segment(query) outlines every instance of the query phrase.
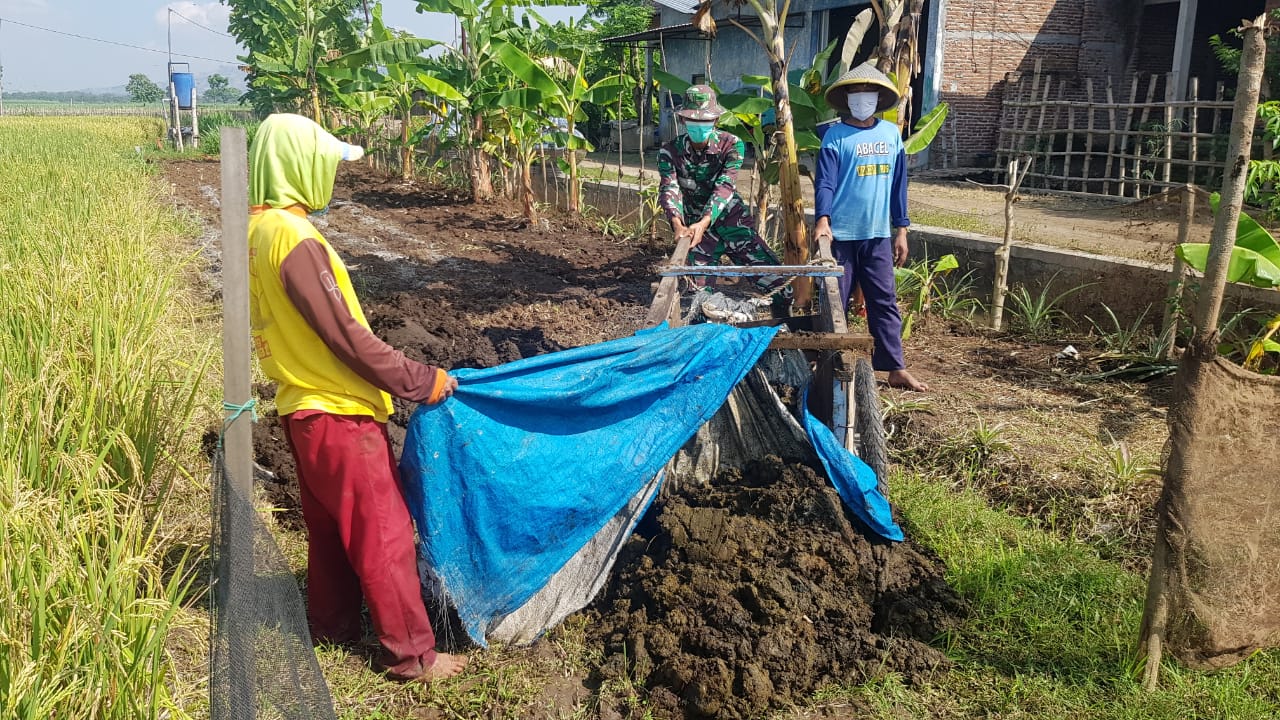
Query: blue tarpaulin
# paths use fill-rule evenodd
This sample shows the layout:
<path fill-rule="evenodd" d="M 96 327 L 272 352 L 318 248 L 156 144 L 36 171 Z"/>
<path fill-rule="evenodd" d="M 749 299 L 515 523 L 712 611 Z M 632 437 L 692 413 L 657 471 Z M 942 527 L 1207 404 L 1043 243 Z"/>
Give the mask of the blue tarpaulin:
<path fill-rule="evenodd" d="M 407 502 L 422 536 L 425 559 L 437 575 L 472 638 L 483 644 L 490 627 L 525 604 L 625 506 L 644 512 L 633 500 L 695 431 L 714 414 L 768 346 L 775 328 L 741 328 L 707 323 L 672 329 L 660 328 L 618 340 L 534 357 L 492 368 L 457 370 L 459 386 L 453 397 L 440 405 L 419 407 L 411 420 L 401 464 Z M 867 502 L 864 482 L 856 478 L 859 461 L 836 444 L 841 460 L 831 463 L 819 432 L 815 444 L 830 471 L 855 474 L 853 479 L 835 485 L 860 518 L 868 509 L 900 535 L 871 476 L 869 490 L 884 507 Z M 874 517 L 867 523 L 879 532 L 885 525 Z"/>

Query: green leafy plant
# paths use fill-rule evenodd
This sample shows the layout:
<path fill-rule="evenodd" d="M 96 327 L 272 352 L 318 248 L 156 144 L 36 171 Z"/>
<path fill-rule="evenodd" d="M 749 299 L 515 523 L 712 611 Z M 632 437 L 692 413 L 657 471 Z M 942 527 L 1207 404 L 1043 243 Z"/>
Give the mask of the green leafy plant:
<path fill-rule="evenodd" d="M 957 269 L 959 265 L 954 255 L 948 253 L 931 264 L 927 258 L 894 270 L 899 297 L 904 297 L 908 305 L 902 324 L 902 340 L 909 339 L 915 321 L 929 312 L 934 295 L 936 284 L 947 274 Z"/>
<path fill-rule="evenodd" d="M 968 321 L 984 311 L 984 304 L 974 295 L 975 279 L 975 271 L 969 271 L 960 276 L 948 275 L 938 280 L 930 307 L 942 317 L 949 319 Z"/>
<path fill-rule="evenodd" d="M 1227 273 L 1227 280 L 1267 289 L 1280 290 L 1280 245 L 1271 233 L 1247 213 L 1241 212 L 1236 230 L 1235 244 L 1231 251 Z M 1280 344 L 1273 340 L 1280 328 L 1280 313 L 1265 324 L 1244 355 L 1242 364 L 1246 369 L 1259 370 L 1267 354 L 1280 354 Z M 1175 254 L 1189 266 L 1202 273 L 1206 270 L 1210 245 L 1203 243 L 1183 243 L 1175 249 Z M 1220 206 L 1220 196 L 1216 193 L 1209 199 L 1215 214 Z"/>
<path fill-rule="evenodd" d="M 1060 306 L 1062 301 L 1087 287 L 1083 285 L 1070 288 L 1053 296 L 1052 291 L 1053 281 L 1058 276 L 1056 272 L 1037 294 L 1033 294 L 1026 286 L 1018 286 L 1010 294 L 1011 305 L 1010 312 L 1019 331 L 1036 339 L 1045 339 L 1051 336 L 1055 329 L 1069 318 Z"/>
<path fill-rule="evenodd" d="M 1107 431 L 1108 442 L 1100 447 L 1100 460 L 1105 478 L 1103 489 L 1107 492 L 1118 492 L 1129 488 L 1146 478 L 1160 475 L 1160 468 L 1156 465 L 1146 462 L 1134 455 L 1125 440 L 1117 440 Z"/>

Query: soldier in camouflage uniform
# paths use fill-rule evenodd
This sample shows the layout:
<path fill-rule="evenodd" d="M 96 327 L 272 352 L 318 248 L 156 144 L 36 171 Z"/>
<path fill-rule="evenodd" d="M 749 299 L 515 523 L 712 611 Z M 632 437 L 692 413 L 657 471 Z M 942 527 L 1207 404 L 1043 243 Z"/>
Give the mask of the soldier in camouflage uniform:
<path fill-rule="evenodd" d="M 690 235 L 689 265 L 715 265 L 724 254 L 737 265 L 776 265 L 780 262 L 756 231 L 750 210 L 736 191 L 735 177 L 743 162 L 744 148 L 743 142 L 729 132 L 715 130 L 715 121 L 726 111 L 718 104 L 715 91 L 706 85 L 694 85 L 685 92 L 685 106 L 677 112 L 683 122 L 684 131 L 660 149 L 657 163 L 661 181 L 659 201 L 672 227 L 676 239 Z M 788 285 L 786 277 L 768 276 L 757 279 L 756 285 L 763 292 L 772 293 Z M 706 277 L 693 277 L 694 284 L 705 285 Z"/>

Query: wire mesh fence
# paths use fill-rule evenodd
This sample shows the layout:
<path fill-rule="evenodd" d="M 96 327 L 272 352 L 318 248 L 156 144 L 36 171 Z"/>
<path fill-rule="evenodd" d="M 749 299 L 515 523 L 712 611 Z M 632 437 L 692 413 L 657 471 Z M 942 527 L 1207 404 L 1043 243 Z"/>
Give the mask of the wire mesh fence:
<path fill-rule="evenodd" d="M 253 486 L 234 483 L 220 448 L 214 457 L 212 521 L 213 581 L 210 694 L 212 720 L 336 720 L 332 700 L 313 648 L 297 577 L 293 574 L 278 545 L 255 510 L 252 499 L 236 488 Z"/>

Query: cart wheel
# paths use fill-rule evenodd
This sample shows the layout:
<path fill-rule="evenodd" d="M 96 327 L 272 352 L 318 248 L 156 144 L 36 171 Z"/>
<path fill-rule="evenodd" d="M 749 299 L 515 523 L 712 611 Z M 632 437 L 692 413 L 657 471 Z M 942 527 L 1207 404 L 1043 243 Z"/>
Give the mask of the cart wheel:
<path fill-rule="evenodd" d="M 873 469 L 877 477 L 879 489 L 882 493 L 886 493 L 889 464 L 886 439 L 883 423 L 881 403 L 872 366 L 867 359 L 858 359 L 855 364 L 854 381 L 854 393 L 856 404 L 854 423 L 858 437 L 857 444 L 859 457 Z"/>

